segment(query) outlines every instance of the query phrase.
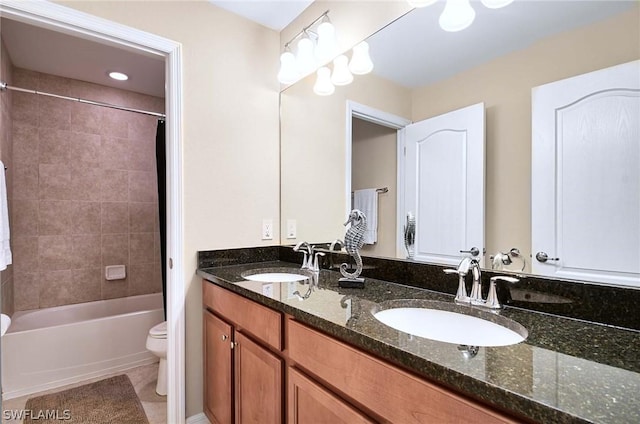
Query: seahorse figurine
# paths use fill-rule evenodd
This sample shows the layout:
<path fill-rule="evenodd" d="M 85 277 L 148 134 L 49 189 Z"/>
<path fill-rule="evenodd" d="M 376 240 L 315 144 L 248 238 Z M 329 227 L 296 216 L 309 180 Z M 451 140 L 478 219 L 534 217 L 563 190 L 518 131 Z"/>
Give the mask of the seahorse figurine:
<path fill-rule="evenodd" d="M 363 266 L 362 259 L 359 252 L 364 243 L 364 234 L 367 228 L 367 223 L 366 216 L 359 210 L 355 209 L 350 212 L 348 221 L 343 225 L 352 224 L 347 231 L 344 239 L 346 252 L 355 259 L 356 265 L 356 270 L 352 273 L 347 272 L 348 264 L 346 263 L 341 264 L 340 271 L 343 276 L 339 281 L 341 287 L 357 287 L 362 288 L 364 285 L 364 279 L 359 277 Z"/>

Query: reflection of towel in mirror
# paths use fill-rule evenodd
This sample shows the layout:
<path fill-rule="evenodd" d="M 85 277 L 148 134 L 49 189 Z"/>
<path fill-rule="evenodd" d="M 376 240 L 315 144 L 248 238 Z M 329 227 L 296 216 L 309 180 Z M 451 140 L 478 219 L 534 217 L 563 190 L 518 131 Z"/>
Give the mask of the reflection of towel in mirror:
<path fill-rule="evenodd" d="M 10 234 L 8 212 L 7 193 L 5 173 L 5 169 L 4 165 L 0 160 L 0 270 L 6 269 L 12 262 L 12 254 L 10 248 Z"/>
<path fill-rule="evenodd" d="M 354 190 L 354 208 L 362 211 L 367 218 L 367 229 L 364 234 L 364 244 L 373 244 L 377 242 L 377 231 L 378 221 L 377 217 L 378 213 L 378 194 L 376 188 L 372 189 Z"/>

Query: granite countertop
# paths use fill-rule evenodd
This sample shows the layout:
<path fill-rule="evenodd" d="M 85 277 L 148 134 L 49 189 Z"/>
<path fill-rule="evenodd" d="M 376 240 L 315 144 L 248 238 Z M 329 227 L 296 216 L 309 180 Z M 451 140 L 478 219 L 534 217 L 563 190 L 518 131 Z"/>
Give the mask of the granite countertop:
<path fill-rule="evenodd" d="M 343 289 L 338 286 L 339 272 L 323 270 L 307 281 L 288 283 L 262 283 L 245 280 L 244 276 L 269 268 L 300 272 L 299 265 L 278 261 L 199 269 L 196 274 L 212 282 L 269 307 L 291 315 L 300 321 L 406 368 L 475 399 L 533 421 L 545 423 L 640 423 L 640 331 L 621 328 L 508 307 L 501 311 L 500 315 L 518 322 L 529 331 L 525 342 L 503 347 L 480 347 L 476 356 L 470 357 L 458 349 L 458 345 L 434 341 L 409 335 L 386 326 L 373 317 L 373 313 L 393 301 L 395 307 L 412 305 L 422 301 L 441 301 L 453 304 L 453 296 L 433 291 L 367 278 L 364 289 Z"/>

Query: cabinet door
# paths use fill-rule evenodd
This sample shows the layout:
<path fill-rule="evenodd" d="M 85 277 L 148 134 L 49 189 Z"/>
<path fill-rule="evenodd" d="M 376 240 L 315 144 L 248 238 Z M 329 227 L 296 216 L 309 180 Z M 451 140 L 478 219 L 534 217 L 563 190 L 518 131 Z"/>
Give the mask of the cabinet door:
<path fill-rule="evenodd" d="M 234 340 L 235 361 L 236 422 L 240 424 L 254 423 L 259 424 L 282 424 L 282 401 L 283 371 L 281 359 L 255 343 L 237 331 Z"/>
<path fill-rule="evenodd" d="M 287 423 L 292 424 L 350 424 L 373 423 L 373 422 L 331 393 L 293 368 L 288 368 L 288 390 Z"/>
<path fill-rule="evenodd" d="M 204 411 L 212 424 L 231 424 L 233 419 L 232 413 L 233 409 L 232 396 L 232 352 L 231 347 L 232 327 L 206 310 L 204 312 Z"/>

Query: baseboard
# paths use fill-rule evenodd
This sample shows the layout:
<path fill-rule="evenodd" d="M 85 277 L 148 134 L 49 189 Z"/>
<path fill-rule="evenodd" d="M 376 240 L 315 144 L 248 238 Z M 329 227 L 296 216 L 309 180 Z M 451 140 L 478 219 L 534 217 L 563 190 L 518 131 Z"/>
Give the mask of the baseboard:
<path fill-rule="evenodd" d="M 210 423 L 208 419 L 204 413 L 201 413 L 191 416 L 186 419 L 186 424 L 210 424 Z"/>

